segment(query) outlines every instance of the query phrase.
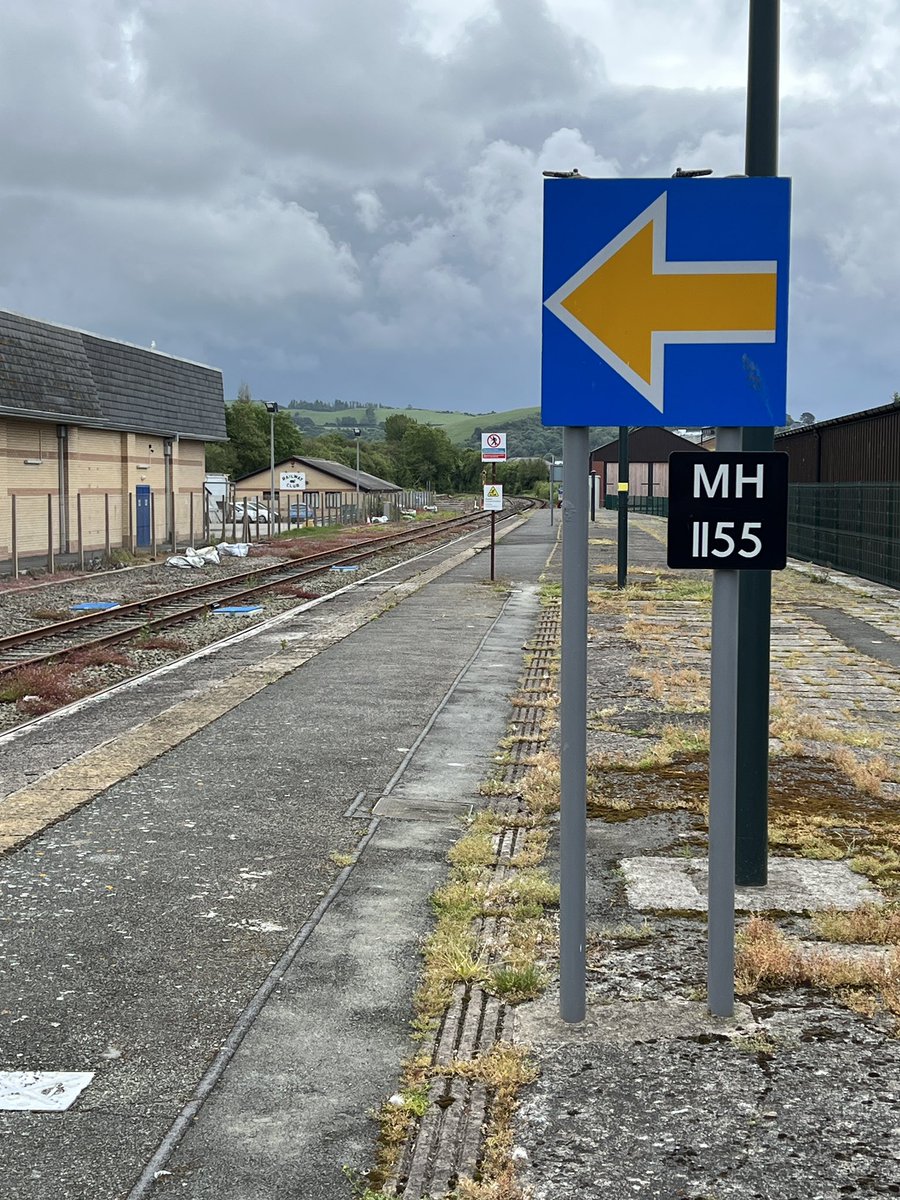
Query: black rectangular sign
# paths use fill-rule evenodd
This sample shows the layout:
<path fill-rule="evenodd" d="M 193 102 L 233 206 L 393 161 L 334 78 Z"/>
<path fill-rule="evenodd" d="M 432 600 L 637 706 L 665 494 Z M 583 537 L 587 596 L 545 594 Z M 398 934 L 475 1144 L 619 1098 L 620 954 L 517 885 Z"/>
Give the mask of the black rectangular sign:
<path fill-rule="evenodd" d="M 747 569 L 780 570 L 786 566 L 787 539 L 788 454 L 772 452 L 688 452 L 669 455 L 669 503 L 667 561 L 670 567 L 684 569 Z"/>

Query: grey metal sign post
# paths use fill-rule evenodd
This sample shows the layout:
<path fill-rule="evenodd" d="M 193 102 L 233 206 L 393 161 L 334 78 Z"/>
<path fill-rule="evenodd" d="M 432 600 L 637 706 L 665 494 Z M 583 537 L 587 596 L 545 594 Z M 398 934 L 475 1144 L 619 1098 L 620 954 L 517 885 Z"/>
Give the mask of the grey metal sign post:
<path fill-rule="evenodd" d="M 586 1008 L 585 952 L 586 931 L 586 785 L 588 516 L 587 466 L 589 451 L 589 428 L 577 426 L 563 429 L 563 470 L 566 483 L 562 508 L 562 601 L 560 713 L 561 754 L 560 865 L 560 1015 L 564 1021 L 574 1023 L 584 1020 Z"/>
<path fill-rule="evenodd" d="M 735 908 L 735 854 L 738 745 L 740 574 L 745 569 L 782 569 L 786 564 L 787 460 L 786 454 L 741 452 L 741 429 L 730 427 L 717 429 L 715 455 L 702 452 L 671 455 L 667 564 L 676 568 L 714 568 L 713 580 L 709 774 L 708 1005 L 713 1016 L 730 1017 L 734 1012 Z"/>
<path fill-rule="evenodd" d="M 731 1017 L 734 1011 L 735 911 L 735 823 L 738 663 L 739 576 L 738 570 L 716 570 L 713 579 L 711 658 L 708 854 L 708 939 L 707 986 L 709 1011 L 716 1017 Z M 741 429 L 732 427 L 717 429 L 716 448 L 722 451 L 741 450 Z"/>

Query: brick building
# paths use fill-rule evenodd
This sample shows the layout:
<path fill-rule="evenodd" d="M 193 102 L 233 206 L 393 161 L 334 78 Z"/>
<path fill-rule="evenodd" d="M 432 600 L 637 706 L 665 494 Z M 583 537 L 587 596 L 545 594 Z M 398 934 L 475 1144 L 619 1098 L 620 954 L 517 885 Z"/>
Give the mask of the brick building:
<path fill-rule="evenodd" d="M 218 370 L 147 349 L 0 311 L 0 564 L 64 554 L 118 547 L 140 550 L 202 536 L 205 441 L 226 440 L 222 376 Z"/>

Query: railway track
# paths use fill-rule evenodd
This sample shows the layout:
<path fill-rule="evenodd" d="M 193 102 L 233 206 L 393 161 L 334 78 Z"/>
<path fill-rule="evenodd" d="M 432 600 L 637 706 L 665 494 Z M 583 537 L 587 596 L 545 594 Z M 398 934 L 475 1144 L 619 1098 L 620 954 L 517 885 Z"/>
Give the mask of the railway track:
<path fill-rule="evenodd" d="M 111 646 L 146 632 L 156 631 L 194 618 L 215 607 L 245 601 L 277 587 L 293 584 L 335 566 L 353 566 L 384 551 L 427 540 L 446 532 L 485 524 L 487 514 L 479 512 L 428 524 L 392 537 L 365 539 L 334 549 L 315 552 L 289 562 L 254 568 L 228 578 L 201 582 L 146 598 L 44 625 L 0 638 L 0 676 L 20 669 L 61 660 L 78 653 Z M 506 519 L 516 514 L 511 510 L 499 519 Z"/>

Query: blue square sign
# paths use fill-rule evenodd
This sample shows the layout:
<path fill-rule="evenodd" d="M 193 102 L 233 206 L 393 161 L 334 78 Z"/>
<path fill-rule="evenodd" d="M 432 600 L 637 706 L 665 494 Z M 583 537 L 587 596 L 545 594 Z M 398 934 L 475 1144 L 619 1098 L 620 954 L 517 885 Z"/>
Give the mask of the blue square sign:
<path fill-rule="evenodd" d="M 547 179 L 545 187 L 542 383 L 542 420 L 544 425 L 774 426 L 786 421 L 786 363 L 791 181 L 779 178 L 636 180 Z"/>

